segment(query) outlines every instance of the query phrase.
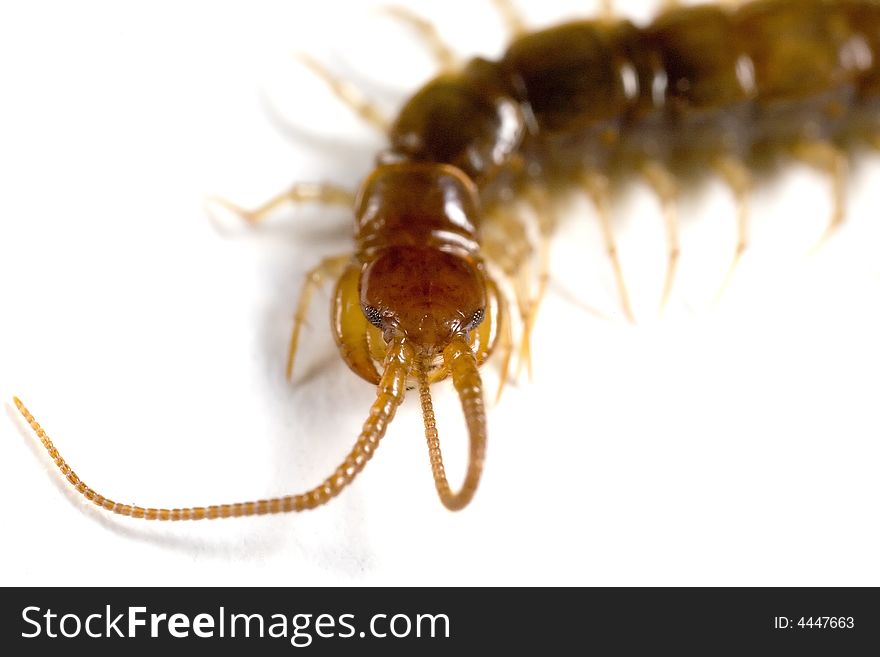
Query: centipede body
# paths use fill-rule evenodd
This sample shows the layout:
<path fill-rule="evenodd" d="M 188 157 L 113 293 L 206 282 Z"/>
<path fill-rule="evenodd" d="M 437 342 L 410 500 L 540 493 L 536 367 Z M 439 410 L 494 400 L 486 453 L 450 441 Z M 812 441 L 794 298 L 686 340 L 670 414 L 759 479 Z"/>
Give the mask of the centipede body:
<path fill-rule="evenodd" d="M 609 357 L 608 359 L 602 361 L 604 366 L 601 370 L 605 375 L 604 377 L 599 376 L 596 382 L 591 384 L 584 382 L 590 375 L 589 371 L 576 374 L 577 379 L 577 383 L 565 383 L 563 379 L 553 384 L 565 388 L 572 386 L 587 385 L 593 397 L 601 392 L 601 386 L 603 379 L 605 382 L 612 381 L 618 381 L 622 384 L 623 371 L 627 371 L 631 372 L 635 365 L 634 363 L 625 359 L 621 362 L 619 370 L 615 365 L 614 358 Z M 539 338 L 536 337 L 536 343 L 535 348 L 537 352 L 536 357 L 537 373 L 537 381 L 535 385 L 539 388 L 543 385 L 542 378 L 547 376 L 545 366 L 546 360 L 542 359 L 539 355 L 550 355 L 549 361 L 557 360 L 561 357 L 563 353 L 567 353 L 571 350 L 567 349 L 563 350 L 555 348 L 548 349 L 546 346 L 542 347 Z M 542 316 L 541 323 L 541 327 L 556 326 L 556 321 L 570 322 L 572 321 L 569 315 L 571 308 L 565 308 L 563 312 L 558 308 L 553 307 L 558 303 L 563 303 L 565 302 L 552 302 L 547 311 L 549 314 L 545 320 Z M 612 326 L 606 326 L 602 324 L 597 327 L 590 325 L 589 329 L 593 335 L 598 335 L 607 340 L 614 340 L 611 329 L 613 326 L 615 330 L 621 330 L 621 326 L 616 326 L 612 321 Z M 527 403 L 529 397 L 534 391 L 527 387 L 524 389 L 511 391 L 515 399 L 522 399 L 522 403 Z M 575 351 L 583 351 L 589 348 L 589 344 L 592 340 L 588 337 L 578 339 L 578 345 Z M 407 453 L 407 455 L 412 457 L 413 461 L 417 463 L 422 464 L 423 455 L 419 451 L 420 445 L 417 448 L 412 450 L 412 453 Z M 614 314 L 616 310 L 614 304 L 613 291 L 607 294 L 608 307 L 610 308 L 610 314 Z M 579 289 L 578 285 L 573 285 L 567 281 L 561 284 L 563 290 L 567 291 L 573 288 L 577 291 Z M 654 408 L 658 413 L 660 409 L 650 400 L 646 401 L 643 400 L 643 408 L 647 407 Z M 549 467 L 552 457 L 542 455 L 540 458 L 543 465 Z M 636 286 L 639 284 L 634 274 L 630 276 L 632 286 Z M 308 450 L 304 449 L 298 458 L 306 458 L 308 455 Z M 656 212 L 656 208 L 647 208 L 651 205 L 647 202 L 642 204 L 642 206 Z M 563 253 L 571 250 L 570 244 L 566 244 L 563 248 Z M 622 392 L 622 386 L 616 386 L 612 385 L 612 389 Z M 673 312 L 673 319 L 667 321 L 673 322 L 672 326 L 678 327 Z M 755 211 L 757 217 L 760 217 L 760 204 Z M 327 379 L 322 376 L 317 382 L 326 383 Z M 412 479 L 414 481 L 419 480 L 418 473 L 415 473 Z M 645 226 L 648 222 L 640 218 L 639 223 Z M 687 280 L 682 273 L 682 284 L 686 285 Z M 320 327 L 313 326 L 312 331 L 316 332 L 320 331 Z M 636 352 L 642 354 L 646 352 L 640 348 L 636 348 Z M 821 218 L 817 218 L 816 223 L 817 227 L 821 225 Z M 631 336 L 629 329 L 623 328 L 624 333 Z M 653 380 L 659 384 L 663 379 L 658 377 Z M 622 409 L 624 405 L 615 403 L 615 407 Z M 737 292 L 735 288 L 731 291 L 736 299 Z M 662 233 L 658 232 L 657 238 L 662 240 Z M 759 333 L 756 330 L 753 334 L 756 339 Z M 737 308 L 740 309 L 745 307 L 745 302 Z M 588 297 L 586 302 L 593 302 L 594 300 Z M 583 229 L 575 229 L 583 235 Z M 747 277 L 750 276 L 746 270 L 743 275 Z M 810 240 L 805 238 L 804 243 L 808 244 Z M 266 243 L 265 240 L 261 240 L 263 247 Z M 562 265 L 561 270 L 564 270 L 567 265 Z M 57 427 L 53 433 L 59 434 Z M 313 321 L 316 326 L 320 320 Z M 276 173 L 276 180 L 281 180 Z M 661 332 L 669 330 L 660 328 Z M 47 422 L 51 428 L 55 423 L 50 424 Z M 288 174 L 283 174 L 285 180 Z M 660 347 L 660 344 L 655 344 L 654 346 Z M 668 361 L 667 365 L 674 365 Z M 119 489 L 119 485 L 112 487 Z M 41 406 L 47 405 L 44 403 L 40 403 Z M 600 276 L 606 275 L 599 272 Z M 728 206 L 728 212 L 732 213 Z M 633 400 L 635 404 L 639 400 Z M 496 415 L 502 411 L 495 412 Z M 395 448 L 399 446 L 400 440 Z M 272 186 L 267 184 L 267 188 Z M 279 302 L 280 307 L 283 302 Z M 251 433 L 250 428 L 247 433 Z M 80 457 L 77 461 L 82 461 Z M 119 348 L 123 347 L 120 343 Z M 156 400 L 155 395 L 152 399 Z M 640 200 L 635 203 L 641 203 Z M 745 333 L 748 334 L 748 328 Z M 644 388 L 638 388 L 640 389 L 644 391 Z M 247 494 L 248 490 L 243 492 Z M 304 258 L 308 254 L 304 254 Z M 288 298 L 292 295 L 288 294 Z M 647 349 L 646 345 L 643 349 Z M 56 436 L 60 438 L 60 434 Z M 755 220 L 760 222 L 760 219 Z M 553 277 L 556 277 L 555 272 Z M 554 371 L 552 369 L 548 371 Z M 504 458 L 502 455 L 500 458 Z M 552 364 L 550 367 L 553 368 Z M 521 395 L 521 397 L 516 396 Z M 240 426 L 239 428 L 244 428 Z"/>

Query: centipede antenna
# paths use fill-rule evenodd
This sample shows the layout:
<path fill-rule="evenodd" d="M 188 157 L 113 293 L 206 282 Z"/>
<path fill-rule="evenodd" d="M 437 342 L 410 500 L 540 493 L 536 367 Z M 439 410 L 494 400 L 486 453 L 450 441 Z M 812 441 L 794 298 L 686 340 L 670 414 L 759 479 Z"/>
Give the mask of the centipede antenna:
<path fill-rule="evenodd" d="M 444 351 L 444 359 L 451 372 L 454 385 L 459 395 L 468 430 L 470 447 L 467 472 L 461 488 L 457 493 L 452 493 L 445 471 L 427 375 L 428 364 L 422 358 L 415 364 L 425 432 L 436 490 L 444 506 L 451 511 L 461 510 L 470 502 L 477 488 L 482 472 L 487 440 L 485 411 L 481 381 L 474 356 L 464 339 L 456 337 Z"/>
<path fill-rule="evenodd" d="M 678 220 L 676 203 L 677 195 L 677 185 L 675 177 L 663 164 L 656 160 L 648 160 L 640 167 L 642 174 L 649 185 L 659 197 L 667 232 L 668 256 L 667 270 L 658 312 L 662 314 L 667 304 L 672 290 L 680 256 L 680 249 Z"/>
<path fill-rule="evenodd" d="M 377 389 L 377 397 L 372 406 L 369 415 L 353 448 L 334 472 L 319 485 L 304 493 L 262 500 L 199 507 L 167 508 L 149 508 L 115 502 L 91 489 L 76 474 L 63 458 L 45 431 L 17 396 L 13 398 L 16 407 L 38 438 L 70 485 L 92 503 L 112 513 L 139 519 L 167 521 L 213 519 L 303 511 L 323 505 L 343 491 L 363 469 L 373 455 L 403 399 L 407 378 L 413 362 L 413 349 L 401 341 L 390 344 L 385 365 L 385 372 Z"/>
<path fill-rule="evenodd" d="M 608 177 L 595 171 L 587 171 L 582 173 L 581 180 L 595 208 L 599 219 L 606 251 L 611 263 L 620 300 L 625 316 L 629 322 L 635 324 L 635 318 L 633 313 L 625 280 L 611 224 L 610 207 L 610 182 Z"/>
<path fill-rule="evenodd" d="M 748 246 L 748 228 L 749 220 L 748 197 L 752 187 L 752 181 L 750 173 L 745 164 L 737 158 L 730 156 L 720 156 L 713 161 L 713 167 L 722 177 L 733 192 L 737 207 L 737 244 L 733 259 L 715 296 L 716 303 L 726 290 L 740 261 Z"/>
<path fill-rule="evenodd" d="M 375 127 L 385 135 L 389 132 L 390 122 L 385 113 L 368 100 L 364 94 L 352 84 L 340 79 L 318 62 L 307 55 L 300 53 L 296 53 L 296 57 L 318 77 L 326 83 L 335 96 L 363 119 Z"/>
<path fill-rule="evenodd" d="M 527 27 L 520 11 L 516 8 L 511 0 L 492 0 L 493 4 L 503 20 L 510 35 L 514 37 L 521 35 L 526 32 Z"/>
<path fill-rule="evenodd" d="M 427 19 L 406 8 L 397 6 L 389 6 L 381 9 L 380 11 L 400 21 L 415 30 L 428 47 L 441 70 L 445 71 L 455 69 L 459 60 L 453 50 L 441 37 L 435 26 Z"/>
<path fill-rule="evenodd" d="M 846 153 L 829 141 L 820 140 L 816 141 L 801 141 L 792 146 L 792 152 L 794 157 L 830 176 L 832 188 L 832 215 L 828 226 L 820 239 L 811 251 L 815 252 L 832 236 L 844 221 L 846 212 L 846 184 L 848 175 L 849 165 Z"/>
<path fill-rule="evenodd" d="M 296 183 L 286 190 L 273 197 L 255 209 L 247 210 L 221 197 L 213 196 L 206 199 L 209 215 L 214 216 L 210 211 L 211 204 L 219 205 L 239 216 L 248 223 L 256 224 L 262 221 L 280 207 L 286 204 L 311 203 L 318 203 L 330 205 L 337 205 L 350 208 L 354 205 L 354 193 L 347 189 L 333 184 Z"/>
<path fill-rule="evenodd" d="M 306 322 L 309 308 L 314 294 L 327 278 L 338 278 L 347 264 L 351 261 L 351 254 L 347 254 L 325 258 L 318 265 L 307 272 L 303 281 L 295 314 L 288 350 L 286 369 L 286 376 L 288 380 L 292 379 L 295 360 L 301 328 Z"/>

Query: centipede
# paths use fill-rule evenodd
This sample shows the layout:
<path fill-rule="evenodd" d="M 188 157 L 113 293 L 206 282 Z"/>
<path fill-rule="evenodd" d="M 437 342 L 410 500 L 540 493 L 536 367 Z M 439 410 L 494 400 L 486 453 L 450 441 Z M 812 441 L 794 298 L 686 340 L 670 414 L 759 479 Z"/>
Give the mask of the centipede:
<path fill-rule="evenodd" d="M 666 260 L 657 311 L 665 309 L 678 281 L 681 252 L 678 199 L 692 181 L 715 175 L 729 188 L 736 211 L 736 236 L 729 248 L 719 294 L 730 284 L 751 244 L 749 198 L 756 172 L 774 171 L 792 160 L 806 164 L 826 176 L 832 209 L 817 249 L 846 222 L 846 182 L 853 151 L 880 147 L 880 3 L 875 0 L 758 0 L 685 6 L 671 0 L 648 22 L 638 24 L 617 14 L 609 2 L 600 15 L 532 30 L 513 1 L 492 2 L 511 39 L 498 58 L 459 58 L 429 21 L 410 9 L 392 8 L 389 13 L 420 36 L 436 59 L 439 73 L 404 101 L 396 115 L 389 118 L 319 61 L 305 54 L 298 58 L 345 105 L 387 140 L 354 190 L 332 183 L 299 182 L 253 210 L 220 198 L 211 200 L 256 231 L 281 206 L 307 203 L 341 207 L 353 217 L 353 246 L 349 252 L 317 261 L 304 277 L 291 323 L 286 374 L 293 378 L 313 300 L 324 286 L 331 287 L 330 328 L 340 356 L 352 373 L 375 388 L 376 396 L 350 452 L 323 481 L 301 493 L 238 503 L 160 508 L 117 502 L 89 487 L 71 468 L 34 416 L 17 396 L 13 402 L 68 483 L 88 501 L 107 512 L 138 519 L 165 521 L 214 519 L 306 511 L 328 504 L 352 483 L 373 457 L 406 397 L 416 397 L 421 410 L 429 465 L 441 504 L 454 512 L 469 506 L 478 489 L 491 435 L 488 404 L 533 367 L 531 346 L 551 275 L 553 240 L 560 225 L 554 199 L 576 190 L 592 203 L 622 316 L 631 324 L 637 321 L 613 229 L 613 187 L 636 178 L 657 194 L 665 237 Z M 431 388 L 449 378 L 459 398 L 469 445 L 464 483 L 454 487 L 447 479 Z M 491 361 L 499 370 L 497 390 L 487 390 L 480 372 Z"/>

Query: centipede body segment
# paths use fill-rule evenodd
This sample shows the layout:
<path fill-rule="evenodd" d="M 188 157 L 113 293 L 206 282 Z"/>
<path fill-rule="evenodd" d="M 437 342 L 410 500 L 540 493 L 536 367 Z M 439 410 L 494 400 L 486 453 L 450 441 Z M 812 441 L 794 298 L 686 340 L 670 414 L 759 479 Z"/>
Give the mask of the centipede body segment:
<path fill-rule="evenodd" d="M 377 387 L 377 398 L 351 453 L 326 481 L 306 493 L 257 502 L 174 509 L 144 508 L 112 502 L 86 486 L 72 471 L 28 410 L 16 398 L 16 404 L 72 486 L 94 503 L 119 515 L 164 520 L 215 518 L 311 509 L 332 499 L 352 481 L 372 456 L 410 385 L 418 389 L 433 474 L 441 502 L 453 511 L 468 505 L 477 488 L 486 452 L 487 428 L 483 385 L 478 368 L 496 351 L 501 352 L 503 386 L 515 346 L 512 331 L 514 308 L 521 328 L 519 361 L 531 368 L 529 342 L 548 278 L 551 239 L 556 223 L 549 193 L 562 187 L 582 188 L 595 203 L 625 315 L 634 318 L 610 222 L 609 182 L 627 177 L 642 178 L 659 196 L 667 235 L 668 266 L 661 297 L 663 305 L 673 291 L 679 254 L 677 203 L 680 179 L 713 171 L 730 186 L 738 207 L 738 236 L 731 248 L 729 278 L 748 244 L 748 196 L 754 167 L 786 158 L 800 159 L 829 174 L 834 202 L 828 233 L 844 220 L 847 153 L 855 145 L 880 143 L 880 2 L 873 0 L 758 0 L 754 2 L 682 7 L 673 2 L 649 24 L 639 27 L 606 11 L 599 19 L 576 21 L 529 33 L 510 2 L 498 2 L 515 37 L 497 62 L 479 58 L 458 65 L 431 25 L 405 10 L 396 14 L 426 37 L 443 70 L 414 94 L 387 127 L 388 143 L 354 196 L 336 186 L 298 184 L 243 218 L 256 223 L 284 202 L 318 201 L 352 206 L 354 221 L 354 250 L 325 260 L 308 273 L 294 319 L 288 368 L 290 374 L 312 296 L 325 280 L 335 280 L 330 324 L 342 358 L 355 373 Z M 462 489 L 453 493 L 445 473 L 429 386 L 450 376 L 460 398 L 470 440 L 468 469 Z M 369 103 L 316 62 L 303 59 L 361 117 L 384 130 L 387 124 Z M 533 227 L 511 210 L 512 199 L 532 206 Z"/>

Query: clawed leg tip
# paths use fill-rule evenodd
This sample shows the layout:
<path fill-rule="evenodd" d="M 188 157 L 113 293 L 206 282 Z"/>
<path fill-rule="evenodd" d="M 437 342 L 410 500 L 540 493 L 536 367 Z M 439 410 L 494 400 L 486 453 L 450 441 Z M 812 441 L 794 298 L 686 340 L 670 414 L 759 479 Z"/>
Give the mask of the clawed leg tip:
<path fill-rule="evenodd" d="M 223 198 L 216 196 L 210 196 L 203 200 L 203 208 L 205 213 L 213 225 L 220 231 L 228 231 L 232 226 L 244 224 L 250 226 L 255 225 L 255 219 L 251 213 L 243 208 Z"/>
<path fill-rule="evenodd" d="M 812 257 L 816 255 L 837 233 L 842 222 L 836 222 L 829 226 L 823 234 L 810 250 L 809 249 L 808 255 Z"/>
<path fill-rule="evenodd" d="M 299 61 L 307 66 L 311 68 L 320 68 L 316 61 L 310 57 L 306 54 L 300 51 L 291 51 L 291 57 Z"/>
<path fill-rule="evenodd" d="M 285 369 L 285 381 L 288 383 L 292 383 L 295 369 L 295 361 L 291 359 L 288 362 Z"/>

